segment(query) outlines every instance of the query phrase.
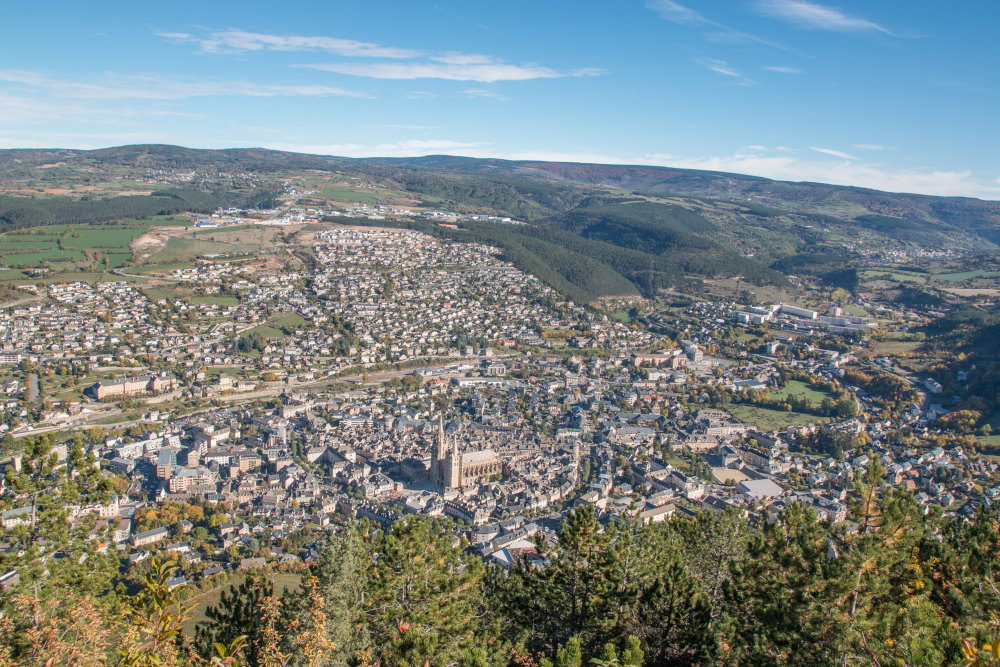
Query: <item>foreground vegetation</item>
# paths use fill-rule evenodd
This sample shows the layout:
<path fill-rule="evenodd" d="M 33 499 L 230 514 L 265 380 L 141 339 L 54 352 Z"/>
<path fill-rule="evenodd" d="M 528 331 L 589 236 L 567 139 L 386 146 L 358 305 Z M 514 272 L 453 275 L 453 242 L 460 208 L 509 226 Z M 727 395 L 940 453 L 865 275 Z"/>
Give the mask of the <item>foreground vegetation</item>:
<path fill-rule="evenodd" d="M 511 548 L 512 566 L 487 565 L 455 537 L 450 522 L 415 516 L 381 531 L 363 521 L 330 534 L 296 590 L 277 591 L 267 571 L 254 571 L 207 609 L 193 636 L 184 630 L 193 612 L 184 586 L 171 584 L 172 565 L 154 560 L 131 567 L 145 573 L 144 585 L 133 595 L 117 575 L 116 558 L 92 545 L 84 552 L 62 551 L 57 568 L 48 547 L 71 544 L 64 518 L 68 500 L 99 498 L 114 490 L 73 445 L 69 470 L 54 468 L 43 438 L 27 452 L 21 476 L 8 473 L 8 483 L 38 499 L 38 523 L 11 531 L 11 547 L 30 558 L 19 586 L 2 595 L 5 642 L 0 665 L 339 665 L 579 667 L 583 665 L 954 665 L 999 636 L 1000 593 L 995 576 L 1000 563 L 1000 521 L 982 508 L 969 522 L 942 518 L 938 509 L 925 510 L 908 492 L 882 486 L 883 470 L 876 458 L 850 491 L 850 521 L 830 526 L 797 504 L 777 513 L 763 507 L 749 518 L 731 509 L 720 515 L 705 512 L 643 527 L 623 516 L 603 527 L 589 505 L 570 511 L 557 534 L 538 534 L 531 548 Z"/>

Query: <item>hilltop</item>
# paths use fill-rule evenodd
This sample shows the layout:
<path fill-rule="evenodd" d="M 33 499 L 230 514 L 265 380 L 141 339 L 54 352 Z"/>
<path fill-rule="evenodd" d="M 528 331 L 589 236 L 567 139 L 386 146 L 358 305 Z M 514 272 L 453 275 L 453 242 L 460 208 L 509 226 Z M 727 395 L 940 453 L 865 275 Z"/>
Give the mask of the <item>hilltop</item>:
<path fill-rule="evenodd" d="M 896 193 L 814 183 L 792 183 L 738 174 L 660 167 L 482 159 L 435 155 L 416 158 L 348 158 L 256 149 L 205 150 L 163 145 L 135 145 L 96 150 L 26 149 L 0 151 L 0 228 L 7 230 L 57 222 L 91 223 L 228 206 L 267 208 L 277 205 L 342 206 L 358 200 L 413 209 L 508 217 L 528 224 L 515 226 L 465 221 L 455 230 L 421 220 L 409 225 L 436 235 L 485 242 L 501 247 L 511 261 L 577 301 L 645 293 L 705 279 L 737 278 L 753 285 L 786 286 L 788 274 L 821 275 L 828 285 L 851 288 L 857 280 L 845 271 L 852 262 L 890 252 L 992 253 L 1000 247 L 1000 202 Z M 371 194 L 361 199 L 327 185 L 332 176 L 347 183 L 363 183 Z"/>

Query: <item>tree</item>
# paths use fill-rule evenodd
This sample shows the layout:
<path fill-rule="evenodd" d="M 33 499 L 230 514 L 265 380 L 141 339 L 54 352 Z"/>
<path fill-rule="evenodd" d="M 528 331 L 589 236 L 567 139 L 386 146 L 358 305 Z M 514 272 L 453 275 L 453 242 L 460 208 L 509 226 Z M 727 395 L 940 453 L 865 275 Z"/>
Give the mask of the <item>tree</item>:
<path fill-rule="evenodd" d="M 642 642 L 649 665 L 702 665 L 709 659 L 710 639 L 707 631 L 710 618 L 709 598 L 700 582 L 693 576 L 683 558 L 679 535 L 672 521 L 646 527 L 639 536 L 639 554 L 638 561 L 642 564 L 636 593 L 626 627 Z"/>
<path fill-rule="evenodd" d="M 5 481 L 10 495 L 0 505 L 3 511 L 14 509 L 22 513 L 22 522 L 5 532 L 4 539 L 9 548 L 0 553 L 0 568 L 4 571 L 17 570 L 22 588 L 31 588 L 34 599 L 60 598 L 69 591 L 78 596 L 93 595 L 97 605 L 112 611 L 117 604 L 117 597 L 108 591 L 118 569 L 117 557 L 101 547 L 100 541 L 90 539 L 89 531 L 96 525 L 96 517 L 91 515 L 71 525 L 69 517 L 72 506 L 109 502 L 114 485 L 75 448 L 66 462 L 59 462 L 51 435 L 42 435 L 38 439 L 25 439 L 20 473 L 15 473 L 12 465 L 6 468 Z"/>
<path fill-rule="evenodd" d="M 376 653 L 399 665 L 414 666 L 429 661 L 431 665 L 443 667 L 464 655 L 478 644 L 476 635 L 482 611 L 482 583 L 483 569 L 481 560 L 467 557 L 451 533 L 433 522 L 422 518 L 409 517 L 394 524 L 391 530 L 377 533 L 369 543 L 371 563 L 368 569 L 368 588 L 364 606 L 372 644 Z"/>
<path fill-rule="evenodd" d="M 597 521 L 593 507 L 586 505 L 569 512 L 560 532 L 557 546 L 550 546 L 541 537 L 535 542 L 539 557 L 547 561 L 546 568 L 530 567 L 522 562 L 512 568 L 507 581 L 498 585 L 498 595 L 506 613 L 510 616 L 507 632 L 525 635 L 526 645 L 533 651 L 554 655 L 574 637 L 578 638 L 585 655 L 593 655 L 613 636 L 620 619 L 623 588 L 621 566 L 629 539 L 621 538 L 614 524 L 604 531 Z"/>
<path fill-rule="evenodd" d="M 251 572 L 238 587 L 231 587 L 221 593 L 218 605 L 207 607 L 205 615 L 210 623 L 197 626 L 194 642 L 197 652 L 206 661 L 215 654 L 215 644 L 228 645 L 243 636 L 247 641 L 246 662 L 249 667 L 263 667 L 263 650 L 270 630 L 268 620 L 263 612 L 273 598 L 273 583 L 268 580 L 263 573 Z"/>
<path fill-rule="evenodd" d="M 731 509 L 719 516 L 707 511 L 700 512 L 694 522 L 684 522 L 672 524 L 681 533 L 682 545 L 682 555 L 693 575 L 701 584 L 708 598 L 710 628 L 723 614 L 724 588 L 731 578 L 731 566 L 745 558 L 749 533 L 745 520 Z"/>
<path fill-rule="evenodd" d="M 352 525 L 337 535 L 329 537 L 321 548 L 318 560 L 309 566 L 309 573 L 312 578 L 325 615 L 325 636 L 337 648 L 328 659 L 330 665 L 346 665 L 355 654 L 368 647 L 368 638 L 362 602 L 367 585 L 366 552 L 356 526 Z M 303 626 L 312 611 L 313 603 L 309 591 L 304 588 L 294 592 L 286 591 L 282 597 L 282 614 L 286 628 L 294 621 Z"/>
<path fill-rule="evenodd" d="M 129 623 L 123 637 L 119 650 L 121 661 L 117 663 L 125 667 L 151 667 L 163 665 L 178 665 L 179 659 L 176 642 L 180 636 L 183 623 L 190 618 L 190 607 L 179 600 L 174 588 L 167 583 L 176 569 L 154 558 L 151 565 L 151 570 L 145 577 L 146 588 L 131 601 L 127 617 Z M 242 644 L 237 637 L 226 647 L 235 650 Z M 210 647 L 205 658 L 217 656 L 220 652 L 214 647 Z"/>
<path fill-rule="evenodd" d="M 764 523 L 761 532 L 748 541 L 746 557 L 733 564 L 731 581 L 725 586 L 726 609 L 721 624 L 719 642 L 729 647 L 726 656 L 728 664 L 787 665 L 810 664 L 839 666 L 845 631 L 843 617 L 833 602 L 839 594 L 828 558 L 828 547 L 823 526 L 817 521 L 815 512 L 796 503 L 782 513 L 778 521 Z"/>
<path fill-rule="evenodd" d="M 857 416 L 858 412 L 858 405 L 853 395 L 849 394 L 836 402 L 836 410 L 839 417 L 847 419 Z"/>
<path fill-rule="evenodd" d="M 911 494 L 895 488 L 882 489 L 884 470 L 879 459 L 874 456 L 863 476 L 855 482 L 854 494 L 848 505 L 857 526 L 857 532 L 840 531 L 834 534 L 840 556 L 836 559 L 838 583 L 844 588 L 840 606 L 847 619 L 845 650 L 878 663 L 942 664 L 958 658 L 961 641 L 949 619 L 941 618 L 932 601 L 931 569 L 916 556 L 923 542 L 930 537 L 927 515 Z"/>

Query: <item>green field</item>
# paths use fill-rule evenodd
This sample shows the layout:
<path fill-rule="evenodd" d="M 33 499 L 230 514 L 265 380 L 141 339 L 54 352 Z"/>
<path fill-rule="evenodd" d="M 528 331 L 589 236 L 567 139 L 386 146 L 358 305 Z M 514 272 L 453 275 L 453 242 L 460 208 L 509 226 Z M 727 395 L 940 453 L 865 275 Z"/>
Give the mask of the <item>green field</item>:
<path fill-rule="evenodd" d="M 34 278 L 26 276 L 21 271 L 11 272 L 11 278 L 0 278 L 12 285 L 46 285 L 54 283 L 78 281 L 93 284 L 100 282 L 112 282 L 123 281 L 135 283 L 144 283 L 147 279 L 139 277 L 120 276 L 107 272 L 81 271 L 71 271 L 63 273 L 50 273 Z"/>
<path fill-rule="evenodd" d="M 382 189 L 358 188 L 353 188 L 349 186 L 327 186 L 320 191 L 323 196 L 339 198 L 348 200 L 349 202 L 370 204 L 378 202 L 402 194 Z"/>
<path fill-rule="evenodd" d="M 152 301 L 156 301 L 162 299 L 172 300 L 178 298 L 177 292 L 171 290 L 156 287 L 152 288 L 145 288 L 141 291 L 146 295 L 146 297 Z"/>
<path fill-rule="evenodd" d="M 916 352 L 924 345 L 919 341 L 891 341 L 880 341 L 876 343 L 876 352 L 881 355 L 891 356 L 892 355 Z"/>
<path fill-rule="evenodd" d="M 977 438 L 978 442 L 984 445 L 993 447 L 1000 446 L 1000 435 L 992 435 L 987 436 L 978 435 Z"/>
<path fill-rule="evenodd" d="M 155 226 L 190 224 L 186 219 L 175 216 L 167 216 L 148 220 L 126 220 L 115 223 L 96 225 L 54 225 L 17 230 L 0 235 L 0 255 L 3 263 L 12 266 L 36 267 L 48 262 L 54 270 L 75 268 L 75 262 L 86 262 L 85 250 L 100 254 L 101 269 L 107 257 L 109 268 L 117 268 L 130 259 L 132 255 L 129 245 L 133 239 L 145 233 Z M 59 248 L 60 238 L 63 248 Z"/>
<path fill-rule="evenodd" d="M 786 428 L 790 426 L 800 426 L 810 423 L 821 423 L 825 419 L 801 413 L 779 411 L 750 406 L 736 405 L 730 405 L 727 409 L 737 420 L 756 426 L 757 430 L 766 431 Z"/>
<path fill-rule="evenodd" d="M 195 259 L 202 255 L 213 254 L 223 254 L 241 252 L 254 252 L 260 249 L 259 244 L 243 243 L 228 243 L 171 237 L 164 249 L 151 256 L 148 260 L 147 264 L 167 264 L 188 261 Z"/>
<path fill-rule="evenodd" d="M 924 285 L 927 281 L 927 275 L 925 274 L 902 272 L 898 270 L 882 270 L 875 269 L 871 270 L 867 270 L 862 273 L 862 281 L 867 282 L 883 279 L 899 282 L 913 282 Z"/>
<path fill-rule="evenodd" d="M 816 390 L 809 385 L 799 380 L 790 380 L 784 388 L 778 391 L 770 391 L 768 395 L 774 398 L 785 399 L 791 396 L 800 396 L 804 394 L 807 397 L 815 404 L 821 403 L 824 398 L 831 397 L 828 393 Z"/>
<path fill-rule="evenodd" d="M 206 374 L 210 377 L 216 377 L 222 375 L 227 375 L 236 378 L 244 377 L 244 375 L 240 369 L 234 368 L 205 368 Z"/>
<path fill-rule="evenodd" d="M 239 304 L 239 299 L 234 297 L 208 296 L 199 296 L 195 297 L 191 297 L 187 300 L 193 305 L 210 304 L 216 304 L 220 306 L 234 306 Z"/>
<path fill-rule="evenodd" d="M 938 274 L 933 277 L 948 282 L 958 282 L 974 278 L 1000 278 L 1000 272 L 979 270 L 972 271 Z"/>
<path fill-rule="evenodd" d="M 244 335 L 252 333 L 259 333 L 264 339 L 273 338 L 282 338 L 286 336 L 281 330 L 265 325 L 261 325 L 246 331 Z"/>
<path fill-rule="evenodd" d="M 3 262 L 9 266 L 14 266 L 37 267 L 41 265 L 45 262 L 49 262 L 61 260 L 69 260 L 84 261 L 85 259 L 83 252 L 73 250 L 65 251 L 55 248 L 42 250 L 38 252 L 11 254 L 3 253 Z"/>
<path fill-rule="evenodd" d="M 276 326 L 300 327 L 308 324 L 308 320 L 307 320 L 297 313 L 291 313 L 274 320 L 273 324 Z"/>
<path fill-rule="evenodd" d="M 112 247 L 119 248 L 127 248 L 129 243 L 135 238 L 148 230 L 149 226 L 133 227 L 120 226 L 122 227 L 110 228 L 104 227 L 88 229 L 78 229 L 72 232 L 63 241 L 64 245 L 71 248 L 87 249 Z"/>
<path fill-rule="evenodd" d="M 869 317 L 869 313 L 863 309 L 859 307 L 852 304 L 848 304 L 842 307 L 842 308 L 845 313 L 849 315 L 861 317 Z"/>

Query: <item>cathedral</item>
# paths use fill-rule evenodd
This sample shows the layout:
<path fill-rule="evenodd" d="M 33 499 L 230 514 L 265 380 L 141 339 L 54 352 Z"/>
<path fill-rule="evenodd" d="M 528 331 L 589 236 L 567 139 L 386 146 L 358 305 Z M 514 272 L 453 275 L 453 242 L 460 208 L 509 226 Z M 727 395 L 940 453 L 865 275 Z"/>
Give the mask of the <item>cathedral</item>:
<path fill-rule="evenodd" d="M 494 451 L 489 449 L 479 451 L 465 452 L 460 451 L 458 437 L 453 435 L 449 448 L 449 440 L 444 431 L 443 419 L 439 419 L 436 454 L 431 468 L 431 479 L 442 490 L 454 489 L 490 478 L 501 473 L 502 464 Z"/>

